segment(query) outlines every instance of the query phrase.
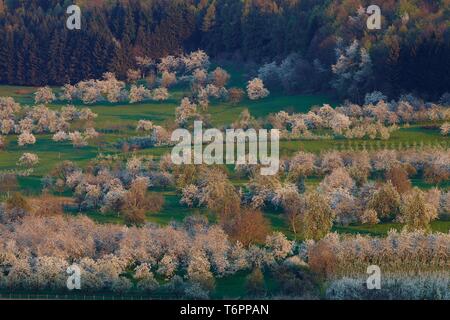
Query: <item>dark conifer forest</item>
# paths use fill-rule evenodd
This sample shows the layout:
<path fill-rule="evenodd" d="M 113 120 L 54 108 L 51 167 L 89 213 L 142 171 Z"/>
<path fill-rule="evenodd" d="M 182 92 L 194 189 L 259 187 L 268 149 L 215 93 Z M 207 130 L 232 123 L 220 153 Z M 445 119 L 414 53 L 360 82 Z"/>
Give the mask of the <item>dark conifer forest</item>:
<path fill-rule="evenodd" d="M 288 56 L 293 57 L 298 78 L 306 77 L 309 81 L 301 81 L 289 91 L 335 91 L 340 97 L 358 100 L 364 93 L 378 90 L 391 97 L 410 92 L 432 99 L 437 99 L 450 88 L 450 0 L 382 1 L 351 0 L 117 0 L 74 1 L 82 7 L 82 29 L 72 31 L 65 28 L 66 8 L 74 2 L 67 0 L 0 0 L 0 83 L 19 85 L 56 85 L 99 77 L 106 71 L 115 72 L 119 78 L 124 78 L 127 70 L 135 64 L 134 56 L 146 56 L 156 58 L 189 50 L 204 49 L 212 58 L 230 59 L 260 66 L 275 61 L 280 63 Z M 332 71 L 341 51 L 344 56 L 356 39 L 358 47 L 370 55 L 363 61 L 356 61 L 343 69 L 347 80 L 335 79 L 340 75 Z M 382 30 L 372 30 L 362 27 L 366 22 L 365 8 L 375 1 L 382 9 Z M 366 73 L 363 68 L 371 68 Z"/>

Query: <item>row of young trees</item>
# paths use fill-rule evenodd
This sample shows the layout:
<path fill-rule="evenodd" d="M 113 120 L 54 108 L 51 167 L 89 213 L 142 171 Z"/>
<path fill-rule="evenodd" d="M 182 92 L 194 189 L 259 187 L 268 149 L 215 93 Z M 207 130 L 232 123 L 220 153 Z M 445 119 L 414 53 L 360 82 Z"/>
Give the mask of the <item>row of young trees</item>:
<path fill-rule="evenodd" d="M 429 103 L 410 95 L 402 96 L 398 101 L 384 102 L 385 96 L 379 92 L 374 92 L 366 96 L 366 104 L 361 106 L 347 102 L 335 108 L 327 104 L 320 107 L 314 107 L 307 113 L 290 113 L 282 111 L 257 119 L 251 115 L 247 108 L 243 110 L 231 127 L 238 129 L 248 129 L 271 128 L 280 129 L 281 139 L 325 139 L 334 138 L 382 140 L 389 140 L 392 133 L 399 129 L 399 125 L 407 126 L 414 124 L 432 122 L 431 126 L 445 136 L 449 134 L 450 130 L 448 122 L 450 115 L 448 108 L 444 105 Z M 211 118 L 206 109 L 209 103 L 208 96 L 205 98 L 194 94 L 192 98 L 184 97 L 175 111 L 175 122 L 165 127 L 155 126 L 150 120 L 139 120 L 137 127 L 138 131 L 150 133 L 147 137 L 134 137 L 120 143 L 121 148 L 125 143 L 134 144 L 134 148 L 143 148 L 170 143 L 168 136 L 173 129 L 180 126 L 192 129 L 194 120 L 202 120 L 206 127 L 210 126 Z M 252 90 L 255 95 L 254 99 L 266 97 L 267 92 L 263 82 L 258 77 L 248 83 L 247 93 L 250 97 Z M 232 101 L 234 88 L 228 90 L 223 87 L 218 91 L 223 92 L 222 98 L 227 98 Z M 242 99 L 243 90 L 238 100 Z M 221 75 L 227 73 L 220 70 Z"/>

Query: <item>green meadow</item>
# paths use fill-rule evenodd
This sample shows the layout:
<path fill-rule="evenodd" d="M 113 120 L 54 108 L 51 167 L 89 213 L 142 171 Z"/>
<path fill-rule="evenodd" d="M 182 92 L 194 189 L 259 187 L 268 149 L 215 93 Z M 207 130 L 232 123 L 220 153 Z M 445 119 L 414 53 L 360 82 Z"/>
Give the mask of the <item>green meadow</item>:
<path fill-rule="evenodd" d="M 115 145 L 118 140 L 128 137 L 139 135 L 135 130 L 137 122 L 142 119 L 149 120 L 161 125 L 173 122 L 175 110 L 183 96 L 189 95 L 189 88 L 178 86 L 170 90 L 170 98 L 163 102 L 149 102 L 132 104 L 118 103 L 100 103 L 88 105 L 98 116 L 95 121 L 95 127 L 101 134 L 99 141 L 86 147 L 76 149 L 68 142 L 54 142 L 49 134 L 36 135 L 37 141 L 35 145 L 18 147 L 16 135 L 7 136 L 7 149 L 0 152 L 0 171 L 4 171 L 17 169 L 17 162 L 22 153 L 27 152 L 36 153 L 41 161 L 30 176 L 18 178 L 20 191 L 28 195 L 38 195 L 41 191 L 41 178 L 62 161 L 69 160 L 83 166 L 100 154 L 120 154 L 126 158 L 135 154 L 142 155 L 151 155 L 157 158 L 171 151 L 171 147 L 157 147 L 124 154 Z M 417 145 L 450 147 L 449 139 L 440 135 L 439 130 L 425 124 L 403 127 L 393 133 L 389 141 L 369 140 L 353 140 L 324 138 L 315 140 L 293 140 L 280 142 L 280 156 L 289 156 L 301 150 L 316 153 L 332 149 L 341 150 L 357 150 L 402 149 Z M 238 105 L 222 102 L 212 102 L 208 111 L 211 115 L 211 124 L 216 127 L 223 127 L 235 122 L 246 107 L 255 118 L 261 118 L 281 110 L 296 112 L 306 112 L 314 106 L 320 106 L 326 103 L 336 106 L 339 102 L 328 96 L 322 95 L 289 95 L 273 92 L 268 98 L 256 101 L 244 100 Z M 154 190 L 163 194 L 166 202 L 161 212 L 147 215 L 147 221 L 164 225 L 174 221 L 182 221 L 187 215 L 196 214 L 207 215 L 210 221 L 214 221 L 214 216 L 205 209 L 190 209 L 179 205 L 179 197 L 175 190 Z M 0 96 L 10 96 L 23 105 L 33 105 L 35 87 L 0 86 Z M 398 224 L 381 224 L 373 226 L 359 226 L 337 227 L 334 231 L 346 233 L 359 233 L 375 235 L 385 235 L 391 228 L 398 229 L 402 226 Z M 294 237 L 281 213 L 265 212 L 274 229 L 282 231 L 290 237 Z M 102 214 L 98 212 L 84 212 L 96 221 L 104 223 L 122 223 L 123 219 L 116 214 Z M 432 226 L 434 230 L 447 232 L 450 228 L 450 221 L 435 221 Z M 243 87 L 244 83 L 238 73 L 233 72 L 232 85 Z M 413 184 L 424 189 L 435 187 L 418 179 L 413 179 Z M 313 187 L 320 183 L 318 179 L 311 178 L 306 181 L 307 187 Z M 48 107 L 57 110 L 66 104 L 59 102 Z M 231 179 L 237 185 L 246 183 L 233 176 L 231 171 Z M 450 188 L 448 182 L 438 186 L 444 189 Z M 76 107 L 86 106 L 78 102 L 73 102 Z M 68 214 L 82 214 L 75 212 L 68 212 Z"/>

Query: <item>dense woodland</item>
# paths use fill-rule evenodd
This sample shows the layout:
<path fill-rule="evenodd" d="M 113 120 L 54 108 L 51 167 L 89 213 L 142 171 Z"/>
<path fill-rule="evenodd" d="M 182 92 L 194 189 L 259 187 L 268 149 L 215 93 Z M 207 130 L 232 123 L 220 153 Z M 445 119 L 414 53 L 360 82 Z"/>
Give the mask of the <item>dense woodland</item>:
<path fill-rule="evenodd" d="M 450 0 L 363 1 L 359 0 L 162 0 L 73 1 L 82 6 L 82 30 L 71 31 L 64 27 L 67 17 L 65 9 L 74 2 L 67 0 L 0 0 L 0 83 L 22 85 L 57 85 L 100 77 L 106 71 L 115 72 L 119 78 L 125 78 L 127 70 L 135 66 L 134 56 L 146 56 L 154 58 L 200 48 L 206 50 L 212 57 L 244 62 L 256 73 L 260 66 L 279 66 L 280 70 L 289 69 L 294 73 L 285 91 L 298 92 L 333 91 L 341 97 L 361 101 L 365 93 L 378 90 L 392 98 L 406 92 L 412 92 L 425 98 L 437 100 L 450 88 Z M 375 2 L 382 8 L 382 29 L 370 31 L 366 28 L 367 16 L 364 9 Z"/>

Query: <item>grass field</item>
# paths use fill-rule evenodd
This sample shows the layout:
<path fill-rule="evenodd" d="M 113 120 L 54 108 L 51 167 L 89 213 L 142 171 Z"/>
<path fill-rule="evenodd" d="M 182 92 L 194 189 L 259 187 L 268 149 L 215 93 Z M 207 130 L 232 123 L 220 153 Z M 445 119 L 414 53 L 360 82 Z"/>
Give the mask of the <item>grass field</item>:
<path fill-rule="evenodd" d="M 45 175 L 61 161 L 70 160 L 83 167 L 100 153 L 112 154 L 121 152 L 114 145 L 119 139 L 137 135 L 135 128 L 138 120 L 145 119 L 161 124 L 173 121 L 175 110 L 183 96 L 188 94 L 188 89 L 179 86 L 170 90 L 170 98 L 163 102 L 128 104 L 120 104 L 100 103 L 88 106 L 98 115 L 95 126 L 102 134 L 102 144 L 75 149 L 69 142 L 57 143 L 53 142 L 50 134 L 36 135 L 37 141 L 35 145 L 23 147 L 17 146 L 17 136 L 7 136 L 8 145 L 5 151 L 0 151 L 0 171 L 17 169 L 16 163 L 23 152 L 32 152 L 39 156 L 40 162 L 31 176 L 19 178 L 20 191 L 29 195 L 39 194 L 41 190 L 41 178 Z M 440 135 L 438 129 L 431 129 L 424 124 L 405 127 L 393 133 L 389 141 L 382 141 L 333 139 L 280 141 L 280 152 L 282 156 L 291 155 L 300 150 L 318 153 L 328 149 L 346 150 L 350 149 L 357 150 L 366 149 L 370 150 L 407 148 L 415 144 L 450 147 L 450 140 Z M 307 112 L 312 106 L 328 103 L 335 106 L 338 102 L 327 96 L 301 95 L 285 95 L 273 92 L 268 98 L 256 101 L 245 100 L 236 107 L 228 103 L 213 102 L 209 108 L 213 125 L 217 127 L 228 125 L 237 119 L 242 110 L 248 108 L 253 116 L 260 117 L 282 110 L 301 112 Z M 179 204 L 179 195 L 173 190 L 161 190 L 166 202 L 161 212 L 147 215 L 147 221 L 165 225 L 173 221 L 181 221 L 187 216 L 193 214 L 206 215 L 210 221 L 214 221 L 214 216 L 205 209 L 189 209 Z M 380 224 L 373 226 L 352 226 L 335 228 L 336 232 L 384 235 L 392 228 L 401 229 L 401 224 Z M 0 86 L 0 96 L 11 96 L 23 105 L 33 105 L 33 92 L 37 89 L 28 87 Z M 281 213 L 265 212 L 274 229 L 282 231 L 291 238 L 295 237 L 289 229 Z M 99 222 L 122 223 L 123 219 L 116 214 L 101 214 L 97 212 L 86 212 L 90 217 Z M 140 155 L 151 155 L 158 157 L 171 151 L 171 147 L 156 147 L 135 152 Z M 450 228 L 450 221 L 438 221 L 433 223 L 433 230 L 447 232 Z M 232 84 L 243 87 L 244 83 L 240 74 L 232 71 Z M 413 179 L 413 185 L 426 189 L 435 187 L 419 179 Z M 307 187 L 317 186 L 319 179 L 307 179 Z M 50 108 L 58 109 L 66 104 L 60 103 L 50 104 Z M 448 181 L 439 186 L 444 189 L 448 189 L 450 185 Z M 232 177 L 232 181 L 237 185 L 244 183 Z M 73 103 L 80 108 L 81 103 Z M 68 214 L 79 214 L 73 211 Z M 129 152 L 126 156 L 133 155 Z"/>

